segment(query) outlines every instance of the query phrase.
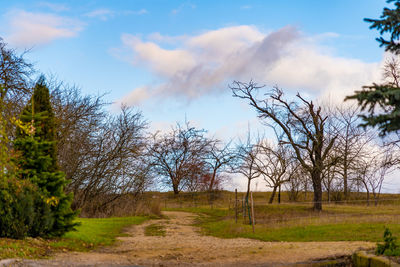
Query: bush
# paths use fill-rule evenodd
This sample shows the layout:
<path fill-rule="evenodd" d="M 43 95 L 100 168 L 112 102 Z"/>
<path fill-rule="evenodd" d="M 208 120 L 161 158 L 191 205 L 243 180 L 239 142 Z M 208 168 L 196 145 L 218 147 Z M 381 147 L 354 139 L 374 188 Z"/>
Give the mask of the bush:
<path fill-rule="evenodd" d="M 20 180 L 13 178 L 9 178 L 0 183 L 0 237 L 4 237 L 21 239 L 27 236 L 39 236 L 44 234 L 50 228 L 53 223 L 53 220 L 50 214 L 50 207 L 43 200 L 36 187 L 27 180 Z"/>
<path fill-rule="evenodd" d="M 378 243 L 377 246 L 376 253 L 377 255 L 396 256 L 400 256 L 400 248 L 396 241 L 397 238 L 392 235 L 391 231 L 387 228 L 386 228 L 384 232 L 384 243 Z"/>

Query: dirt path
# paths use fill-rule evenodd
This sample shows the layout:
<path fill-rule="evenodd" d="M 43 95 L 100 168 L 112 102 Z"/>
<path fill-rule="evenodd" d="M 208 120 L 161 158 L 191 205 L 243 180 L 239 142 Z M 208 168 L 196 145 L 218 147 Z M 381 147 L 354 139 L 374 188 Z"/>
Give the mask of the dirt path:
<path fill-rule="evenodd" d="M 64 253 L 56 255 L 53 260 L 30 261 L 26 260 L 21 262 L 16 266 L 164 266 L 247 266 L 251 265 L 260 266 L 277 266 L 284 264 L 303 262 L 321 258 L 349 254 L 361 248 L 372 248 L 375 243 L 361 242 L 265 242 L 249 239 L 240 238 L 232 239 L 223 239 L 200 235 L 197 228 L 191 226 L 196 215 L 182 212 L 164 212 L 169 219 L 150 221 L 138 226 L 134 226 L 128 230 L 129 237 L 118 237 L 119 241 L 115 246 L 101 249 L 87 253 Z M 145 227 L 154 223 L 166 225 L 166 236 L 144 236 Z"/>

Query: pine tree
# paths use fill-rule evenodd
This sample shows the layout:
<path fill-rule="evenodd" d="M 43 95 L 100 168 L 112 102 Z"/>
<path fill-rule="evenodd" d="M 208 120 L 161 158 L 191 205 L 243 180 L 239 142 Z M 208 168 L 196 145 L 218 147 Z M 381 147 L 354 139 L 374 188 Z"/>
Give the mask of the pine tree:
<path fill-rule="evenodd" d="M 50 102 L 49 91 L 46 85 L 43 77 L 41 77 L 35 87 L 31 99 L 24 109 L 20 119 L 22 125 L 30 125 L 27 130 L 20 126 L 17 132 L 17 137 L 13 144 L 18 155 L 16 161 L 19 171 L 20 177 L 30 181 L 39 188 L 40 193 L 42 196 L 42 203 L 37 203 L 42 214 L 36 225 L 30 231 L 30 236 L 60 236 L 74 228 L 73 218 L 77 215 L 71 209 L 72 194 L 66 195 L 63 190 L 67 183 L 64 173 L 59 170 L 57 162 L 57 157 L 54 116 Z M 49 213 L 46 207 L 50 207 Z"/>
<path fill-rule="evenodd" d="M 363 122 L 361 126 L 366 127 L 370 126 L 373 127 L 377 126 L 382 137 L 392 132 L 396 132 L 400 130 L 400 90 L 399 77 L 396 68 L 397 64 L 389 62 L 385 68 L 391 68 L 394 81 L 381 84 L 374 83 L 369 86 L 364 86 L 362 90 L 356 91 L 354 95 L 346 97 L 346 100 L 351 99 L 357 100 L 359 105 L 363 111 L 367 110 L 366 114 L 361 115 Z M 400 54 L 400 0 L 387 0 L 387 3 L 394 2 L 395 9 L 384 8 L 381 19 L 363 19 L 367 22 L 371 23 L 370 29 L 376 29 L 380 32 L 381 36 L 376 39 L 385 50 L 396 54 Z M 386 39 L 382 37 L 386 33 L 390 33 L 390 39 Z M 376 113 L 376 107 L 383 111 Z"/>

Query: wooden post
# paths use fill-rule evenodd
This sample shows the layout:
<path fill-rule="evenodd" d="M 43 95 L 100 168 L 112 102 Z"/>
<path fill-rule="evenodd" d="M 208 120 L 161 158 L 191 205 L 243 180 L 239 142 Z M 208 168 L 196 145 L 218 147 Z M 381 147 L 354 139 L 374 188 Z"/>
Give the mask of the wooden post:
<path fill-rule="evenodd" d="M 238 217 L 238 209 L 237 205 L 238 207 L 237 202 L 238 202 L 237 195 L 237 189 L 235 189 L 235 223 L 237 223 Z"/>
<path fill-rule="evenodd" d="M 251 210 L 252 224 L 253 234 L 255 231 L 255 223 L 254 208 L 253 199 L 252 192 L 250 192 L 251 202 Z"/>
<path fill-rule="evenodd" d="M 242 208 L 243 208 L 242 212 L 243 216 L 243 220 L 245 220 L 246 214 L 245 199 L 243 196 L 242 203 Z"/>

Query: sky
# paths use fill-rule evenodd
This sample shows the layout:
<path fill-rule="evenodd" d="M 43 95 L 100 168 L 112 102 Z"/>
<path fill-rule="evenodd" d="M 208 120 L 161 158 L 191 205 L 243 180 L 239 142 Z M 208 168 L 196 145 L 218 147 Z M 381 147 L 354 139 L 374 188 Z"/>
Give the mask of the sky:
<path fill-rule="evenodd" d="M 29 49 L 26 58 L 35 64 L 35 68 L 46 75 L 55 75 L 59 80 L 79 86 L 84 94 L 106 94 L 106 100 L 114 103 L 110 110 L 116 113 L 121 104 L 135 107 L 142 112 L 152 131 L 166 131 L 177 122 L 190 121 L 194 126 L 208 130 L 209 135 L 225 140 L 244 136 L 249 128 L 263 129 L 254 112 L 243 100 L 233 98 L 229 85 L 235 80 L 246 82 L 252 80 L 269 88 L 278 84 L 290 97 L 297 92 L 309 99 L 328 99 L 340 104 L 344 97 L 365 85 L 381 79 L 381 68 L 387 56 L 375 40 L 379 33 L 370 29 L 364 18 L 378 18 L 387 3 L 382 0 L 338 0 L 332 1 L 302 0 L 274 1 L 270 0 L 240 1 L 199 1 L 153 1 L 149 0 L 121 1 L 12 1 L 0 0 L 0 35 L 10 47 L 22 51 Z M 388 185 L 388 190 L 400 191 Z"/>

